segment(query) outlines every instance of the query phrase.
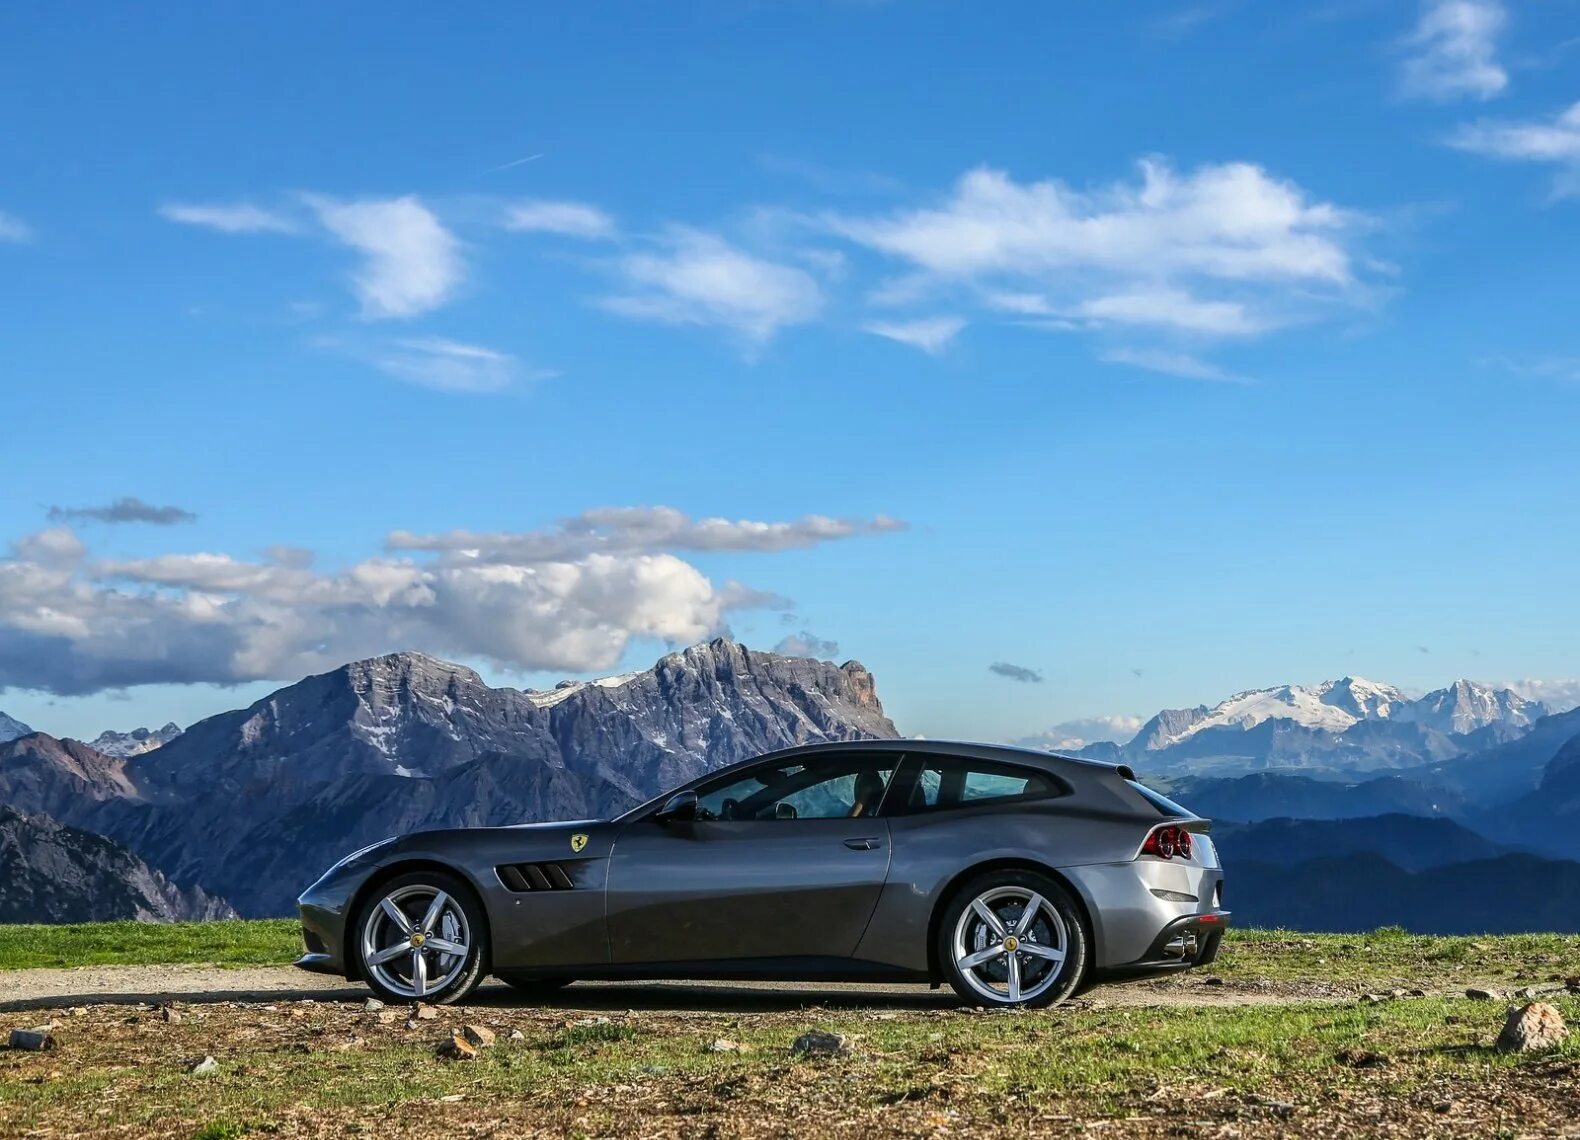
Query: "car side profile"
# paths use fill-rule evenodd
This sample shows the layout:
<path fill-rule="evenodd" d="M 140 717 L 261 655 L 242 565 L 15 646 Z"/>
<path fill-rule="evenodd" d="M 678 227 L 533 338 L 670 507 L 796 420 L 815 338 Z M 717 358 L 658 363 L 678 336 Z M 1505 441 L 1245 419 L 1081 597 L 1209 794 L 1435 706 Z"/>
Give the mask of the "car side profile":
<path fill-rule="evenodd" d="M 706 979 L 948 982 L 964 1001 L 985 1006 L 1044 1006 L 1062 1000 L 1088 979 L 1206 964 L 1214 959 L 1231 915 L 1222 908 L 1222 871 L 1205 821 L 1140 784 L 1128 768 L 1005 747 L 928 741 L 859 741 L 806 746 L 759 757 L 701 777 L 614 819 L 420 832 L 387 840 L 346 857 L 298 900 L 307 951 L 297 965 L 364 981 L 384 999 L 459 1002 L 490 973 L 525 991 L 542 993 L 577 979 Z"/>

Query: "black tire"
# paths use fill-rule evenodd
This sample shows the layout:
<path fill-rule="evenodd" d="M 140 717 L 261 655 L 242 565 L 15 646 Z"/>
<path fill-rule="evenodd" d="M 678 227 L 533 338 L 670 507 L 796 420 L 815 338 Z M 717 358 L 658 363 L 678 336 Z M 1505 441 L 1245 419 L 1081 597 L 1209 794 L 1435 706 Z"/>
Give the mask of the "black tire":
<path fill-rule="evenodd" d="M 1059 882 L 1046 874 L 1022 869 L 1005 869 L 976 875 L 960 885 L 946 901 L 936 931 L 935 950 L 941 974 L 967 1004 L 992 1008 L 1042 1008 L 1064 1001 L 1077 989 L 1087 969 L 1091 940 L 1081 909 Z M 1030 975 L 1037 985 L 1026 987 L 1030 994 L 1017 1001 L 993 991 L 991 984 L 974 985 L 957 961 L 955 938 L 963 916 L 978 898 L 1006 889 L 1007 912 L 1024 913 L 1024 901 L 1017 912 L 1011 896 L 1015 890 L 1040 895 L 1045 904 L 1034 917 L 1031 937 L 1020 941 L 1051 948 L 1062 941 L 1063 960 L 1049 966 L 1046 959 L 1025 951 L 1017 953 L 1016 971 Z M 997 968 L 998 959 L 981 964 L 985 973 Z M 1005 978 L 1009 975 L 1008 953 L 1003 958 Z M 967 923 L 975 927 L 980 921 L 972 918 Z M 995 934 L 985 934 L 990 946 Z M 1056 924 L 1048 912 L 1058 915 Z"/>
<path fill-rule="evenodd" d="M 347 943 L 364 981 L 377 996 L 387 1002 L 409 1003 L 418 1000 L 433 1005 L 454 1004 L 463 1000 L 473 992 L 489 972 L 490 936 L 486 914 L 469 884 L 456 875 L 435 870 L 420 870 L 400 875 L 381 884 L 362 904 L 346 934 Z M 370 967 L 364 947 L 364 934 L 370 918 L 388 896 L 408 888 L 425 888 L 444 892 L 464 914 L 468 933 L 467 952 L 462 967 L 443 985 L 420 996 L 390 988 L 381 981 L 376 970 Z M 388 919 L 379 920 L 387 928 Z"/>
<path fill-rule="evenodd" d="M 512 973 L 499 973 L 495 976 L 525 998 L 538 1002 L 548 1000 L 572 983 L 573 979 L 562 977 L 544 977 Z"/>

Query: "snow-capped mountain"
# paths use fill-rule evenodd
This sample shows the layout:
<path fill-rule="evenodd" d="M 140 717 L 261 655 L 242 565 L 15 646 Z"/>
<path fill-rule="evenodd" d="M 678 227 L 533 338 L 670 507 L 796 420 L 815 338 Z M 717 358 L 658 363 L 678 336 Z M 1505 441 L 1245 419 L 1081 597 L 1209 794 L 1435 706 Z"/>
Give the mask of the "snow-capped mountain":
<path fill-rule="evenodd" d="M 1163 710 L 1147 721 L 1129 743 L 1089 743 L 1078 752 L 1097 759 L 1126 761 L 1145 773 L 1180 775 L 1229 775 L 1292 768 L 1332 779 L 1443 762 L 1516 739 L 1551 709 L 1510 689 L 1463 680 L 1416 698 L 1396 687 L 1358 677 L 1345 677 L 1315 685 L 1284 685 L 1238 693 L 1216 704 Z M 1034 746 L 1061 749 L 1030 739 Z"/>
<path fill-rule="evenodd" d="M 1507 688 L 1498 689 L 1461 679 L 1444 689 L 1436 690 L 1413 702 L 1396 714 L 1395 719 L 1416 722 L 1446 733 L 1465 734 L 1490 725 L 1505 724 L 1514 727 L 1527 727 L 1551 711 L 1540 702 L 1528 699 Z"/>
<path fill-rule="evenodd" d="M 1164 710 L 1143 726 L 1135 739 L 1144 750 L 1157 751 L 1173 746 L 1209 728 L 1230 727 L 1249 729 L 1270 720 L 1288 720 L 1305 727 L 1339 734 L 1362 720 L 1387 719 L 1409 703 L 1409 698 L 1395 687 L 1355 677 L 1346 677 L 1314 686 L 1287 685 L 1238 693 L 1210 708 Z"/>
<path fill-rule="evenodd" d="M 123 758 L 139 755 L 161 747 L 180 735 L 183 730 L 173 721 L 154 731 L 143 726 L 125 733 L 108 730 L 89 743 L 92 748 L 105 755 Z"/>
<path fill-rule="evenodd" d="M 12 740 L 31 734 L 34 730 L 24 723 L 13 718 L 3 712 L 0 712 L 0 743 Z"/>

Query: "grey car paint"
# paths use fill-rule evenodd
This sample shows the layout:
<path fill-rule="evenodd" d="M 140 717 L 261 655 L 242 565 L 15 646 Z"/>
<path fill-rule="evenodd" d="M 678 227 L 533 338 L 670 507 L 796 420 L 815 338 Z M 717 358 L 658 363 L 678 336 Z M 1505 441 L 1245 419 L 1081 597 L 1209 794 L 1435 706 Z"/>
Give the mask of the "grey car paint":
<path fill-rule="evenodd" d="M 350 926 L 378 883 L 409 869 L 435 866 L 460 875 L 474 888 L 488 919 L 492 970 L 584 977 L 877 977 L 935 979 L 933 924 L 952 888 L 975 870 L 1009 864 L 1049 871 L 1068 885 L 1086 911 L 1096 970 L 1179 967 L 1207 956 L 1168 957 L 1160 951 L 1170 933 L 1185 925 L 1209 933 L 1227 926 L 1229 915 L 1220 908 L 1222 871 L 1203 820 L 1185 813 L 1166 813 L 1135 791 L 1121 767 L 996 746 L 925 741 L 825 743 L 746 761 L 676 789 L 699 788 L 758 764 L 800 762 L 816 756 L 874 752 L 892 767 L 900 757 L 957 756 L 1038 769 L 1056 776 L 1068 793 L 1049 798 L 903 815 L 890 801 L 872 818 L 839 819 L 654 821 L 669 792 L 613 820 L 422 832 L 396 838 L 344 860 L 305 892 L 298 901 L 308 952 L 298 964 L 309 969 L 357 977 Z M 1172 820 L 1199 834 L 1192 860 L 1137 857 L 1149 830 Z M 507 888 L 499 868 L 524 864 L 556 864 L 570 880 L 571 889 L 520 891 Z"/>

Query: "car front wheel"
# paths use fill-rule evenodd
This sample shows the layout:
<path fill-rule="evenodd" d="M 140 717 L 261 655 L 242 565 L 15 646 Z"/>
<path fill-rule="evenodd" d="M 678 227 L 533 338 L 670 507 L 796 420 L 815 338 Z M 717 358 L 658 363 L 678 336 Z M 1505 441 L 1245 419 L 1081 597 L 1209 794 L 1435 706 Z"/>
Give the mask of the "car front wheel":
<path fill-rule="evenodd" d="M 461 1001 L 475 989 L 485 975 L 487 928 L 485 916 L 470 887 L 457 877 L 435 871 L 421 871 L 402 875 L 382 885 L 363 908 L 355 925 L 357 953 L 363 977 L 372 990 L 385 1000 L 447 1004 Z"/>
<path fill-rule="evenodd" d="M 1049 876 L 1030 871 L 1012 869 L 981 874 L 966 883 L 951 898 L 938 929 L 937 959 L 953 989 L 966 1001 L 975 1005 L 997 1007 L 1045 1007 L 1065 999 L 1076 988 L 1086 967 L 1089 941 L 1081 913 L 1067 891 Z"/>

